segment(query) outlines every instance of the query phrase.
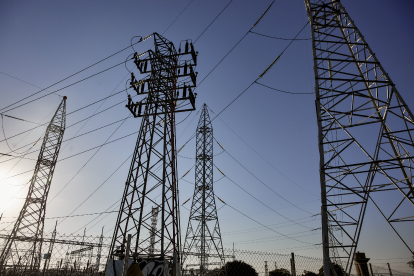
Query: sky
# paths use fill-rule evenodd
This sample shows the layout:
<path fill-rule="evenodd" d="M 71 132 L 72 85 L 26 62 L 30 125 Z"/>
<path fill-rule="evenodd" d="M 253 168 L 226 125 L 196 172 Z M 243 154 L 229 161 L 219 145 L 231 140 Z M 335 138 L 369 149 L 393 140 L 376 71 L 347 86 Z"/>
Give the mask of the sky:
<path fill-rule="evenodd" d="M 320 244 L 321 235 L 320 226 L 320 208 L 319 159 L 314 95 L 283 93 L 255 84 L 226 109 L 229 104 L 260 75 L 290 42 L 249 33 L 215 69 L 211 71 L 246 33 L 264 12 L 272 1 L 215 1 L 186 0 L 168 1 L 42 1 L 0 1 L 0 112 L 26 120 L 22 121 L 3 116 L 0 151 L 17 157 L 27 151 L 42 135 L 46 128 L 40 127 L 5 141 L 3 136 L 10 137 L 49 121 L 64 95 L 68 96 L 65 140 L 110 124 L 105 127 L 63 143 L 48 198 L 45 231 L 49 233 L 58 219 L 58 233 L 81 233 L 86 226 L 88 235 L 99 235 L 103 226 L 106 237 L 112 235 L 118 207 L 136 140 L 140 119 L 130 118 L 121 123 L 128 115 L 125 87 L 129 73 L 123 64 L 77 84 L 72 84 L 124 61 L 134 51 L 130 48 L 64 81 L 59 81 L 129 46 L 132 38 L 158 32 L 177 45 L 183 40 L 192 39 L 198 52 L 198 66 L 197 111 L 190 114 L 177 114 L 177 148 L 181 147 L 194 133 L 203 103 L 208 104 L 211 119 L 225 109 L 213 122 L 214 138 L 225 148 L 225 153 L 216 143 L 214 149 L 214 163 L 226 176 L 214 170 L 214 191 L 228 206 L 216 201 L 224 247 L 251 250 L 322 257 L 320 247 L 307 244 Z M 408 105 L 413 109 L 414 97 L 410 84 L 414 74 L 413 33 L 414 19 L 409 13 L 414 7 L 414 2 L 407 0 L 388 1 L 382 0 L 346 0 L 343 4 Z M 259 81 L 268 86 L 293 93 L 312 93 L 314 85 L 313 64 L 310 40 L 299 40 L 293 42 L 277 62 Z M 368 206 L 358 250 L 365 252 L 374 264 L 390 263 L 397 270 L 410 271 L 406 263 L 412 256 L 373 207 Z M 36 162 L 38 152 L 32 152 L 20 160 L 0 155 L 0 210 L 3 214 L 1 229 L 10 230 L 23 204 L 31 174 Z M 304 0 L 276 1 L 253 31 L 264 35 L 282 38 L 294 38 L 307 22 Z M 181 150 L 178 162 L 179 178 L 194 165 L 195 142 L 194 138 Z M 179 181 L 180 203 L 193 195 L 194 169 Z M 184 236 L 191 204 L 187 203 L 181 210 L 181 227 Z M 22 106 L 8 106 L 47 87 L 48 89 L 19 103 L 25 103 L 51 92 L 58 91 Z M 95 219 L 96 215 L 55 219 L 69 215 L 99 213 L 107 210 L 115 212 Z M 286 239 L 260 225 L 265 225 L 304 242 Z M 153 40 L 135 45 L 135 51 L 142 52 L 150 48 Z M 297 38 L 310 39 L 310 29 L 308 24 Z M 78 109 L 117 92 L 121 93 L 83 109 Z M 127 137 L 93 150 L 87 150 L 127 135 Z M 229 5 L 211 26 L 203 32 L 228 3 Z M 88 120 L 80 121 L 112 106 L 113 107 Z M 233 210 L 230 205 L 260 224 Z M 40 141 L 30 151 L 40 149 Z M 284 216 L 300 224 L 292 224 Z M 414 246 L 414 237 L 407 242 Z M 232 182 L 244 188 L 250 195 Z"/>

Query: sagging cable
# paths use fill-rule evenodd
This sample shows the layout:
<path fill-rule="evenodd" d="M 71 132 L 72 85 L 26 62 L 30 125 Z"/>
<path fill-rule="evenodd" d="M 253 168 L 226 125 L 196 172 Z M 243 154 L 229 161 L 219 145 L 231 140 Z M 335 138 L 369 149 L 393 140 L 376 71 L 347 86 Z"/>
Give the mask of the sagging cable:
<path fill-rule="evenodd" d="M 275 1 L 273 1 L 261 16 L 253 26 L 252 29 L 257 25 L 268 11 Z"/>
<path fill-rule="evenodd" d="M 263 77 L 267 72 L 277 61 L 279 59 L 281 55 L 279 55 L 268 67 L 258 78 L 259 79 Z"/>

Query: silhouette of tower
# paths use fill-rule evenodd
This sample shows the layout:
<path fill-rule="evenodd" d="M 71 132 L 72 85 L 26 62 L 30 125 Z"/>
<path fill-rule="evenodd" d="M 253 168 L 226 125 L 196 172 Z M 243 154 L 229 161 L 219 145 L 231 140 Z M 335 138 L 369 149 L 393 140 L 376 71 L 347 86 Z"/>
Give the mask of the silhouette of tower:
<path fill-rule="evenodd" d="M 316 105 L 318 128 L 318 139 L 320 155 L 320 172 L 322 213 L 322 239 L 325 275 L 329 275 L 329 262 L 337 262 L 341 259 L 349 275 L 357 247 L 368 202 L 373 204 L 409 250 L 413 251 L 406 233 L 399 231 L 402 222 L 412 223 L 412 216 L 414 212 L 413 187 L 414 117 L 401 95 L 349 15 L 339 0 L 305 0 L 311 28 L 314 62 Z M 335 246 L 338 251 L 338 256 L 329 256 Z"/>
<path fill-rule="evenodd" d="M 195 187 L 187 230 L 185 240 L 183 251 L 183 267 L 186 269 L 190 267 L 198 267 L 195 270 L 197 275 L 206 275 L 212 272 L 208 269 L 223 267 L 225 262 L 221 235 L 217 213 L 213 185 L 213 131 L 206 104 L 204 104 L 196 132 L 196 155 L 195 178 Z M 198 258 L 198 262 L 194 262 L 194 257 Z"/>
<path fill-rule="evenodd" d="M 26 199 L 12 231 L 3 248 L 0 258 L 0 271 L 3 271 L 9 267 L 14 265 L 22 273 L 31 274 L 38 273 L 40 268 L 42 243 L 47 199 L 64 133 L 65 129 L 66 115 L 66 95 L 57 109 L 46 130 L 45 134 L 33 175 L 30 181 L 30 185 Z"/>
<path fill-rule="evenodd" d="M 184 51 L 176 50 L 174 44 L 155 32 L 141 40 L 145 42 L 151 35 L 154 39 L 154 50 L 148 50 L 141 54 L 134 53 L 133 59 L 140 73 L 146 75 L 143 79 L 137 80 L 132 72 L 130 86 L 134 89 L 136 102 L 129 95 L 127 107 L 135 117 L 141 117 L 141 124 L 116 223 L 108 258 L 107 269 L 117 269 L 111 265 L 117 260 L 124 260 L 118 263 L 126 262 L 125 257 L 136 263 L 143 261 L 148 261 L 164 267 L 165 262 L 178 271 L 178 265 L 181 261 L 180 256 L 180 230 L 178 206 L 179 206 L 177 179 L 175 121 L 175 113 L 195 110 L 195 95 L 192 91 L 196 84 L 196 74 L 193 70 L 197 60 L 197 55 L 191 43 L 185 42 Z M 158 228 L 153 226 L 153 208 L 157 208 L 160 219 Z M 131 244 L 127 253 L 127 236 L 131 234 Z M 189 83 L 181 82 L 180 78 L 190 79 Z"/>

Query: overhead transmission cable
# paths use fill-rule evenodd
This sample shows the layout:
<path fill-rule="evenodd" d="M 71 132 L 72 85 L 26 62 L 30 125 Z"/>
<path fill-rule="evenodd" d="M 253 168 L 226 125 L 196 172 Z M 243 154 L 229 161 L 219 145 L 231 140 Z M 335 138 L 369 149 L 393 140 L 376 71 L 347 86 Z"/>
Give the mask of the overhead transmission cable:
<path fill-rule="evenodd" d="M 87 149 L 83 151 L 67 157 L 58 160 L 58 162 L 61 161 L 65 160 L 80 154 L 87 152 L 103 145 L 106 145 L 125 138 L 137 133 L 139 131 L 134 131 L 136 132 L 133 132 L 118 138 L 91 148 Z M 80 134 L 81 135 L 74 136 L 63 141 L 62 142 L 62 143 L 67 142 L 72 140 L 83 136 L 102 129 L 110 126 L 123 121 L 129 118 L 128 115 L 127 117 L 105 125 L 84 133 Z M 0 162 L 1 163 L 7 162 L 18 158 L 22 158 L 22 156 L 14 156 L 13 158 L 6 160 Z M 23 157 L 28 154 L 32 154 L 41 150 L 36 150 L 27 153 L 23 155 Z M 29 160 L 33 160 L 35 159 L 31 159 Z"/>
<path fill-rule="evenodd" d="M 284 48 L 284 49 L 269 66 L 260 74 L 258 78 L 257 78 L 245 89 L 233 100 L 223 109 L 210 121 L 213 121 L 217 117 L 223 112 L 232 104 L 242 95 L 254 84 L 268 72 L 280 58 L 283 54 L 289 47 L 292 44 L 293 40 Z M 295 38 L 301 33 L 308 23 L 306 23 L 303 27 L 297 34 L 295 37 Z M 255 26 L 257 23 L 254 25 Z"/>
<path fill-rule="evenodd" d="M 291 205 L 299 209 L 300 210 L 309 214 L 313 214 L 299 207 L 278 193 L 268 185 L 265 183 L 249 170 L 242 164 L 232 155 L 226 150 L 225 150 L 228 155 L 235 161 L 245 170 L 262 184 L 279 197 Z M 234 181 L 235 185 L 239 185 L 235 183 Z M 215 138 L 213 139 L 217 141 Z M 230 178 L 228 179 L 230 180 Z M 231 181 L 233 182 L 232 180 Z"/>
<path fill-rule="evenodd" d="M 115 91 L 118 87 L 125 79 L 128 75 L 128 73 L 118 84 L 111 92 L 109 96 L 104 98 L 103 101 L 93 113 L 92 115 L 96 114 L 98 111 L 112 94 L 114 94 Z M 89 119 L 85 121 L 85 123 L 79 128 L 75 134 L 75 136 L 83 129 L 90 120 L 93 117 L 89 117 Z M 63 149 L 64 149 L 72 142 L 70 142 L 66 144 Z M 132 46 L 132 43 L 131 44 Z"/>
<path fill-rule="evenodd" d="M 271 87 L 263 84 L 256 81 L 255 83 L 268 88 L 276 91 L 288 94 L 300 95 L 301 94 L 310 94 L 312 95 L 316 93 L 312 92 L 291 92 L 278 89 L 274 88 Z"/>
<path fill-rule="evenodd" d="M 27 84 L 28 84 L 34 87 L 41 89 L 43 89 L 43 88 L 33 84 L 21 79 L 16 77 L 0 71 L 0 73 L 15 79 Z M 54 94 L 60 97 L 64 97 L 63 96 L 56 93 Z M 51 91 L 45 90 L 49 92 Z"/>
<path fill-rule="evenodd" d="M 302 41 L 311 40 L 307 38 L 303 39 L 300 39 L 296 38 L 292 39 L 283 38 L 270 36 L 262 34 L 252 31 L 251 32 L 251 33 L 266 37 L 280 40 L 295 41 Z"/>
<path fill-rule="evenodd" d="M 221 11 L 213 20 L 204 30 L 197 38 L 194 42 L 194 45 L 198 40 L 206 31 L 215 21 L 224 11 L 233 1 L 234 0 L 231 0 Z"/>
<path fill-rule="evenodd" d="M 5 109 L 4 107 L 1 111 L 5 113 L 33 102 L 45 97 L 72 86 L 79 83 L 96 76 L 107 71 L 112 69 L 122 64 L 124 64 L 124 62 L 122 62 L 115 65 L 101 71 L 92 75 L 75 82 L 71 84 L 65 86 L 61 88 L 44 95 L 36 98 L 32 100 L 27 102 L 11 108 L 6 110 L 7 111 L 2 111 Z"/>
<path fill-rule="evenodd" d="M 133 154 L 130 154 L 108 177 L 96 188 L 95 189 L 92 193 L 73 210 L 65 217 L 71 217 L 72 214 L 77 210 L 94 195 L 99 189 L 103 187 L 116 172 L 131 158 Z M 65 220 L 63 220 L 59 222 L 59 224 L 63 222 Z"/>
<path fill-rule="evenodd" d="M 59 81 L 28 96 L 16 102 L 5 107 L 0 109 L 0 111 L 2 111 L 23 101 L 46 90 L 70 78 L 94 66 L 118 54 L 143 41 L 145 40 L 141 40 L 137 42 L 103 59 L 69 76 Z M 48 94 L 55 93 L 67 87 L 64 87 L 64 88 L 54 91 Z M 13 109 L 15 108 L 13 108 L 3 112 L 7 112 Z M 124 63 L 124 62 L 121 63 L 114 66 L 117 66 Z M 105 70 L 108 70 L 112 68 L 109 68 Z"/>
<path fill-rule="evenodd" d="M 265 229 L 262 227 L 252 227 L 254 228 L 239 229 L 239 230 L 224 232 L 221 234 L 234 235 L 243 234 L 248 233 L 262 231 Z M 280 222 L 278 223 L 267 225 L 268 227 L 281 228 L 282 228 L 294 225 L 295 224 L 288 221 L 283 221 L 285 222 Z M 307 216 L 297 219 L 293 220 L 296 221 L 302 221 L 302 220 L 311 218 L 313 216 Z M 304 223 L 308 222 L 311 220 L 309 220 L 301 222 Z M 278 227 L 273 227 L 276 226 Z"/>
<path fill-rule="evenodd" d="M 131 115 L 124 119 L 119 125 L 105 141 L 104 144 L 101 145 L 96 148 L 98 148 L 97 150 L 86 162 L 77 172 L 63 187 L 48 203 L 49 204 L 63 191 L 80 172 L 91 160 L 94 156 L 98 153 L 105 143 L 107 143 L 109 139 L 113 136 L 124 123 Z M 63 158 L 62 160 L 64 160 Z"/>
<path fill-rule="evenodd" d="M 256 22 L 245 34 L 230 50 L 213 68 L 202 80 L 195 89 L 194 91 L 199 87 L 210 74 L 214 71 L 229 54 L 235 49 L 238 45 L 250 32 L 261 20 L 271 7 L 275 1 L 275 0 L 272 1 L 272 2 L 261 16 Z"/>
<path fill-rule="evenodd" d="M 162 34 L 163 36 L 167 31 L 175 22 L 182 14 L 194 0 L 191 0 L 187 5 L 181 12 L 173 21 Z"/>
<path fill-rule="evenodd" d="M 249 195 L 251 197 L 264 206 L 273 212 L 287 220 L 305 228 L 311 229 L 310 228 L 310 227 L 303 225 L 294 221 L 278 212 L 272 208 L 256 197 L 238 184 L 225 174 L 219 169 L 218 169 L 216 165 L 214 163 L 214 167 L 215 167 L 228 179 L 239 188 Z M 283 197 L 276 193 L 278 196 L 284 199 Z M 297 206 L 291 203 L 293 205 L 298 208 Z"/>
<path fill-rule="evenodd" d="M 246 217 L 256 223 L 267 229 L 280 235 L 288 239 L 294 240 L 298 242 L 308 244 L 312 244 L 289 236 L 280 232 L 277 231 L 269 227 L 264 224 L 263 224 L 256 220 L 244 213 L 240 211 L 234 207 L 227 203 L 226 204 L 226 205 L 235 211 Z"/>
<path fill-rule="evenodd" d="M 260 154 L 248 143 L 238 134 L 226 123 L 219 117 L 218 117 L 223 124 L 226 125 L 229 130 L 230 130 L 244 143 L 252 150 L 262 159 L 275 170 L 284 177 L 292 183 L 303 190 L 319 198 L 319 196 L 307 190 L 300 185 L 296 183 L 292 180 L 289 178 L 274 166 L 266 159 Z M 215 114 L 215 112 L 209 108 L 211 112 Z M 224 151 L 225 151 L 223 147 L 221 147 L 224 153 Z"/>

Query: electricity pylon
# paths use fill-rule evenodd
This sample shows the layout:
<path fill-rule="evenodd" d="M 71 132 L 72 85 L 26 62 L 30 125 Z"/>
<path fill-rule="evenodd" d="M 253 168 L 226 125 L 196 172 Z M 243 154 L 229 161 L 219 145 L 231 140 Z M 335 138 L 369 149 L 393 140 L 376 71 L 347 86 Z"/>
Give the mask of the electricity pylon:
<path fill-rule="evenodd" d="M 195 270 L 199 276 L 212 274 L 211 269 L 218 270 L 224 266 L 225 260 L 215 200 L 215 196 L 213 188 L 213 131 L 206 104 L 204 104 L 196 132 L 196 155 L 195 178 L 195 187 L 183 251 L 183 266 L 185 269 L 194 266 L 199 268 Z M 198 258 L 198 262 L 195 261 L 191 258 Z M 218 275 L 220 271 L 216 271 Z"/>
<path fill-rule="evenodd" d="M 127 107 L 135 117 L 142 117 L 141 124 L 117 219 L 109 253 L 108 266 L 117 259 L 122 261 L 126 256 L 135 262 L 156 260 L 170 263 L 170 267 L 177 269 L 180 261 L 180 234 L 176 152 L 175 113 L 184 111 L 195 110 L 195 95 L 192 91 L 196 84 L 196 75 L 194 71 L 197 61 L 197 54 L 194 50 L 192 43 L 185 42 L 184 52 L 176 51 L 174 44 L 155 32 L 153 36 L 155 49 L 139 54 L 135 53 L 133 59 L 141 74 L 150 74 L 138 81 L 132 72 L 130 85 L 136 92 L 136 103 L 129 95 Z M 160 219 L 158 228 L 153 226 L 153 208 L 157 208 Z M 131 235 L 130 251 L 127 251 L 127 237 Z M 178 81 L 182 78 L 191 79 L 188 83 Z M 151 37 L 147 36 L 143 41 Z"/>
<path fill-rule="evenodd" d="M 38 273 L 40 268 L 42 243 L 47 199 L 61 144 L 66 124 L 66 95 L 60 104 L 48 126 L 45 134 L 33 175 L 31 179 L 27 197 L 11 233 L 6 241 L 0 256 L 0 271 L 4 271 L 14 265 L 18 269 L 22 272 L 28 275 Z"/>
<path fill-rule="evenodd" d="M 395 85 L 342 5 L 339 0 L 305 0 L 311 29 L 315 79 L 316 107 L 318 124 L 318 138 L 320 157 L 320 180 L 321 184 L 323 253 L 324 259 L 325 275 L 329 275 L 329 260 L 336 262 L 329 254 L 332 248 L 337 247 L 339 256 L 335 259 L 342 259 L 346 265 L 345 270 L 350 274 L 368 202 L 373 204 L 409 250 L 413 253 L 407 234 L 400 230 L 403 222 L 410 229 L 414 212 L 413 187 L 414 117 Z M 334 230 L 329 234 L 329 225 Z"/>
<path fill-rule="evenodd" d="M 152 212 L 151 227 L 150 246 L 151 246 L 149 251 L 151 255 L 154 253 L 155 249 L 155 236 L 157 224 L 158 214 L 158 207 L 154 208 L 152 208 Z"/>

